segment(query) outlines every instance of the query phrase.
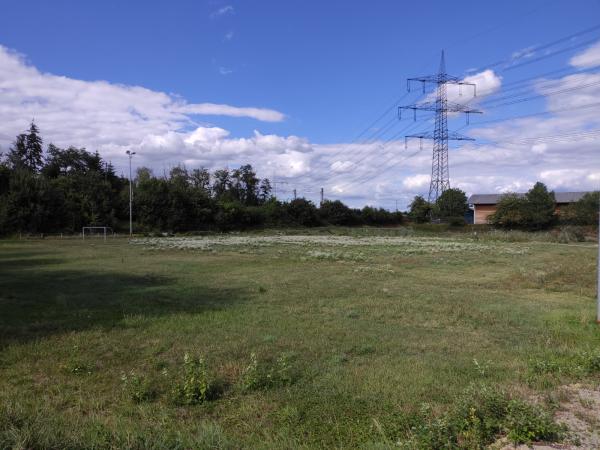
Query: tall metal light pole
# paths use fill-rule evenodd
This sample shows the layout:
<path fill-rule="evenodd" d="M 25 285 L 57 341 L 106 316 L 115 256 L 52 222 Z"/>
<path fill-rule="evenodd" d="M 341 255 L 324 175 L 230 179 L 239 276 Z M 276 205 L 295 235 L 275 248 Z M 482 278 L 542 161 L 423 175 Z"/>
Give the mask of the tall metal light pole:
<path fill-rule="evenodd" d="M 128 150 L 126 153 L 128 155 L 129 159 L 129 221 L 130 229 L 129 233 L 131 238 L 133 233 L 132 222 L 132 194 L 133 196 L 132 187 L 132 158 L 136 153 L 137 152 L 132 152 Z"/>

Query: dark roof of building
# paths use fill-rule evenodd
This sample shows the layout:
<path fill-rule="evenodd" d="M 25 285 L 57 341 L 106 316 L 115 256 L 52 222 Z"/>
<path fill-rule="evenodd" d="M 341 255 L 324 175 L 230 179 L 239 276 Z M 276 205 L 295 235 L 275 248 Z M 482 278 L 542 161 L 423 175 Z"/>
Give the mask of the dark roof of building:
<path fill-rule="evenodd" d="M 470 204 L 477 204 L 488 205 L 497 204 L 503 196 L 508 194 L 474 194 L 469 197 L 468 202 Z M 557 203 L 572 203 L 577 201 L 581 199 L 587 192 L 555 192 L 555 198 Z M 517 196 L 522 197 L 526 195 L 522 193 L 516 193 Z"/>

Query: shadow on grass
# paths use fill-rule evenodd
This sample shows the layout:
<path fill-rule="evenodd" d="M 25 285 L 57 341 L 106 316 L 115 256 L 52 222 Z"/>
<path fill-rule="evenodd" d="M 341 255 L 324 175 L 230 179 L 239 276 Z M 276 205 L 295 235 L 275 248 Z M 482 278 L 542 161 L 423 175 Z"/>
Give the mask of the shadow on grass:
<path fill-rule="evenodd" d="M 124 318 L 137 315 L 149 317 L 182 313 L 199 313 L 209 310 L 218 310 L 246 300 L 248 293 L 236 288 L 217 289 L 205 286 L 199 281 L 186 281 L 185 285 L 177 283 L 177 278 L 160 276 L 150 273 L 143 275 L 116 272 L 62 269 L 58 265 L 65 260 L 55 258 L 39 257 L 29 252 L 24 258 L 16 258 L 14 254 L 0 256 L 0 348 L 15 342 L 25 342 L 59 333 L 82 330 L 99 327 L 103 328 L 122 327 Z"/>

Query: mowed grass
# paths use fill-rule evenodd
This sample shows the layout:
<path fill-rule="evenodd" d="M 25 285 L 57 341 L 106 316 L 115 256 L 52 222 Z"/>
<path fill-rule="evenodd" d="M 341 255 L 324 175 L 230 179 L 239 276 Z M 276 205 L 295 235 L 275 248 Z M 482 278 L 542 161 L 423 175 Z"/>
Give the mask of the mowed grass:
<path fill-rule="evenodd" d="M 204 251 L 133 245 L 122 239 L 107 241 L 48 240 L 0 242 L 0 448 L 348 448 L 395 442 L 409 432 L 414 416 L 425 403 L 442 412 L 471 384 L 487 383 L 524 395 L 549 386 L 529 380 L 531 361 L 568 359 L 577 352 L 597 350 L 600 332 L 595 322 L 595 246 L 554 244 L 546 242 L 484 242 L 465 236 L 446 236 L 435 245 L 421 247 L 381 245 L 331 246 L 321 243 L 218 246 Z M 180 405 L 173 400 L 172 387 L 182 372 L 185 353 L 204 357 L 210 376 L 222 386 L 220 398 L 197 405 Z M 252 352 L 267 366 L 283 354 L 290 360 L 292 383 L 249 391 L 239 387 Z M 133 371 L 150 381 L 154 396 L 136 404 L 124 389 L 122 375 Z"/>

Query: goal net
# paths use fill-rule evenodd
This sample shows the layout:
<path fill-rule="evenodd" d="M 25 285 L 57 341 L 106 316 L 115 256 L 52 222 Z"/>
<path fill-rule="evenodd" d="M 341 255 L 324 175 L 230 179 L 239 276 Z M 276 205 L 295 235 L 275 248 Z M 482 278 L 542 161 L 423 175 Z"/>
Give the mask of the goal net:
<path fill-rule="evenodd" d="M 111 227 L 99 226 L 89 226 L 85 227 L 82 227 L 82 239 L 84 240 L 87 238 L 103 238 L 104 241 L 110 236 L 114 235 L 113 229 Z"/>

